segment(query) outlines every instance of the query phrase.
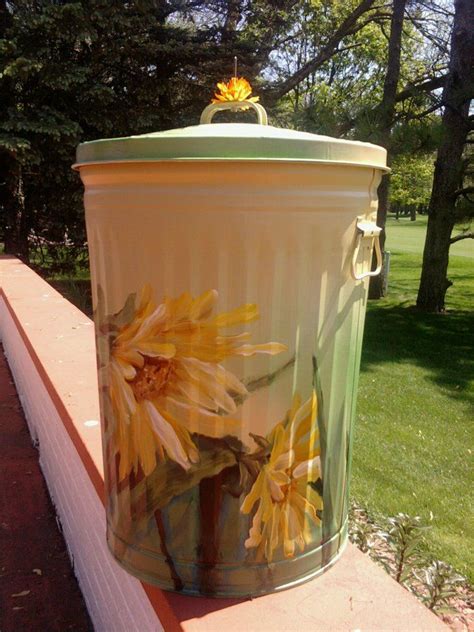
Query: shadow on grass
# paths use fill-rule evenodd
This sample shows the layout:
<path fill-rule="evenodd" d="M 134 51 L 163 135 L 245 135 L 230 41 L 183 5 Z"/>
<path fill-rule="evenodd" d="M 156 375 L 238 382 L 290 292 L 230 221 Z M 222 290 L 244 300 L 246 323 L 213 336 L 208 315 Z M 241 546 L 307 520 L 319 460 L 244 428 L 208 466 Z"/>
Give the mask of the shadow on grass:
<path fill-rule="evenodd" d="M 369 306 L 366 321 L 361 371 L 376 370 L 378 365 L 388 362 L 409 362 L 430 370 L 432 380 L 438 385 L 446 389 L 452 397 L 474 404 L 472 384 L 474 377 L 474 312 L 455 312 L 443 314 L 425 314 L 412 307 L 400 306 Z"/>

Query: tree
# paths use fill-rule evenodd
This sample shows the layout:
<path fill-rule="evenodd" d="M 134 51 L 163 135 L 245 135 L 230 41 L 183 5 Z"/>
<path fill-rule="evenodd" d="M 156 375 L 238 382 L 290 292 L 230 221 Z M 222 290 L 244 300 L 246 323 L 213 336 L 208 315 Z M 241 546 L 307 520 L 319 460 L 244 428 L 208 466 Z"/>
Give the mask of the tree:
<path fill-rule="evenodd" d="M 233 56 L 238 54 L 240 70 L 252 78 L 267 61 L 270 52 L 287 29 L 288 9 L 266 0 L 253 3 L 196 0 L 185 2 L 174 0 L 155 2 L 108 2 L 80 0 L 75 2 L 42 0 L 33 4 L 27 0 L 0 0 L 0 90 L 2 94 L 0 117 L 0 226 L 6 251 L 28 260 L 31 232 L 53 240 L 62 240 L 66 232 L 80 242 L 85 240 L 80 180 L 70 169 L 78 142 L 96 138 L 143 133 L 196 122 L 204 105 L 209 99 L 216 81 L 231 73 Z"/>
<path fill-rule="evenodd" d="M 445 310 L 445 298 L 447 290 L 451 284 L 447 277 L 451 236 L 456 219 L 456 203 L 460 196 L 467 195 L 463 182 L 465 167 L 463 160 L 463 153 L 468 135 L 473 128 L 473 117 L 469 115 L 471 101 L 474 97 L 474 3 L 470 0 L 455 0 L 455 14 L 451 42 L 449 73 L 442 96 L 444 111 L 442 119 L 442 138 L 437 154 L 432 191 L 429 207 L 428 225 L 423 256 L 422 271 L 416 306 L 424 311 L 441 312 Z"/>
<path fill-rule="evenodd" d="M 384 106 L 383 87 L 390 45 L 386 27 L 394 17 L 389 0 L 291 0 L 287 2 L 271 0 L 142 0 L 138 1 L 66 0 L 0 0 L 0 236 L 7 250 L 28 259 L 29 239 L 33 233 L 60 242 L 66 233 L 78 242 L 85 240 L 80 180 L 70 169 L 78 143 L 89 139 L 142 133 L 196 123 L 217 82 L 232 75 L 234 55 L 239 57 L 239 73 L 251 80 L 273 119 L 281 125 L 378 142 L 373 133 L 389 124 L 399 130 L 406 121 L 425 118 L 436 104 L 431 102 L 433 91 L 443 83 L 445 71 L 433 44 L 420 44 L 430 23 L 424 8 L 404 25 L 398 93 L 390 89 L 390 100 L 396 104 L 391 118 Z"/>
<path fill-rule="evenodd" d="M 393 0 L 393 5 L 388 52 L 387 70 L 385 75 L 382 100 L 376 111 L 377 125 L 376 141 L 388 150 L 388 165 L 391 161 L 390 146 L 390 137 L 394 119 L 397 89 L 400 75 L 401 52 L 403 25 L 406 0 Z M 378 188 L 378 198 L 377 225 L 381 227 L 380 244 L 383 253 L 385 242 L 385 227 L 388 208 L 390 180 L 390 174 L 384 175 Z M 384 269 L 380 275 L 370 279 L 369 298 L 381 298 L 384 293 Z"/>
<path fill-rule="evenodd" d="M 321 42 L 314 52 L 314 56 L 307 60 L 279 83 L 269 87 L 265 93 L 265 100 L 270 105 L 275 104 L 279 99 L 293 90 L 303 81 L 313 74 L 323 65 L 344 49 L 343 42 L 346 38 L 361 30 L 366 24 L 374 19 L 374 15 L 370 14 L 369 20 L 361 20 L 373 7 L 375 0 L 362 0 L 362 2 L 355 3 L 344 3 L 345 14 L 340 15 L 338 3 L 329 3 L 329 7 L 322 6 L 323 18 L 326 10 L 331 17 L 331 12 L 339 18 L 338 22 L 328 29 L 320 32 Z M 318 15 L 320 13 L 317 9 L 311 13 Z M 350 10 L 347 12 L 347 5 Z"/>
<path fill-rule="evenodd" d="M 394 158 L 392 165 L 393 171 L 390 188 L 390 198 L 392 203 L 400 207 L 415 206 L 423 206 L 427 207 L 429 202 L 433 177 L 433 167 L 434 159 L 431 154 L 412 155 L 400 154 Z"/>

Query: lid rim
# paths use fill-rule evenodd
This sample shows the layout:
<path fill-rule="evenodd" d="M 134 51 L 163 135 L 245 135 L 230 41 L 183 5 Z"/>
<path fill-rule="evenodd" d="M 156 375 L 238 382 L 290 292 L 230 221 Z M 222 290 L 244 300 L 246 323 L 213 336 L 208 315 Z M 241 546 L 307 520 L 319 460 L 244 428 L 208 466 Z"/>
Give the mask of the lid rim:
<path fill-rule="evenodd" d="M 88 141 L 80 144 L 77 149 L 75 168 L 87 164 L 126 162 L 144 162 L 170 160 L 189 160 L 286 161 L 369 165 L 381 169 L 386 169 L 387 152 L 384 148 L 373 144 L 318 135 L 300 131 L 246 123 L 219 123 L 200 125 L 143 135 Z"/>
<path fill-rule="evenodd" d="M 178 157 L 174 158 L 145 158 L 112 160 L 114 159 L 83 162 L 76 162 L 70 167 L 77 172 L 84 167 L 102 165 L 119 165 L 147 163 L 179 163 L 206 162 L 227 163 L 231 162 L 248 163 L 260 163 L 264 162 L 275 163 L 295 163 L 334 166 L 343 166 L 374 169 L 378 169 L 386 173 L 391 173 L 392 169 L 387 166 L 383 166 L 379 164 L 347 161 L 327 160 L 296 158 L 271 158 L 263 157 L 259 158 L 215 157 Z"/>

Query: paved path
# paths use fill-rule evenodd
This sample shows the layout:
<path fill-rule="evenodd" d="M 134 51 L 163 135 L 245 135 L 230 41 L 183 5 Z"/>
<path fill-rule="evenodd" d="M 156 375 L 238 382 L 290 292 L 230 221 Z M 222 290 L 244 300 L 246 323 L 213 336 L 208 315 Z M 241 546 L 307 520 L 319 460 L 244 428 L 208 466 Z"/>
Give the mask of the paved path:
<path fill-rule="evenodd" d="M 33 446 L 29 432 L 3 352 L 0 345 L 0 632 L 89 632 L 93 630 L 76 580 L 72 571 L 65 543 L 58 527 L 55 513 L 38 462 L 38 452 Z"/>

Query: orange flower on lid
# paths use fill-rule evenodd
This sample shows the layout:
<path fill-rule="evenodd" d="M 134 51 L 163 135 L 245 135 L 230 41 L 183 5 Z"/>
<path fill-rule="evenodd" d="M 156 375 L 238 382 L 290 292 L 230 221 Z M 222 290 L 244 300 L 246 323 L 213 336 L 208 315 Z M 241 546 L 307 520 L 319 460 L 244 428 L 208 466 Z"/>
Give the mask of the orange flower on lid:
<path fill-rule="evenodd" d="M 243 77 L 239 78 L 234 76 L 230 79 L 228 83 L 218 83 L 217 86 L 220 91 L 215 93 L 215 97 L 212 101 L 212 103 L 216 103 L 234 101 L 240 102 L 244 101 L 259 102 L 259 96 L 250 96 L 252 92 L 252 88 L 249 82 Z"/>

